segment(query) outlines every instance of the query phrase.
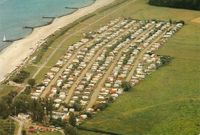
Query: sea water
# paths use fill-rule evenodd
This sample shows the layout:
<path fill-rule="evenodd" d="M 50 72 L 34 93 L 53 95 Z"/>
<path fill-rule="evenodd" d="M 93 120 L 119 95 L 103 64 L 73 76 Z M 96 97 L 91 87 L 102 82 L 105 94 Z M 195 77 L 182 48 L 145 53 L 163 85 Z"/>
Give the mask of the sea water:
<path fill-rule="evenodd" d="M 93 0 L 0 0 L 0 51 L 9 45 L 9 43 L 7 43 L 3 42 L 3 38 L 5 34 L 7 40 L 13 40 L 26 37 L 26 36 L 32 32 L 31 29 L 27 29 L 23 27 L 28 26 L 33 27 L 37 26 L 41 26 L 48 23 L 52 21 L 52 18 L 43 18 L 44 16 L 47 17 L 58 17 L 72 13 L 77 9 L 69 8 L 64 8 L 67 7 L 72 7 L 79 8 L 90 5 L 95 1 Z"/>

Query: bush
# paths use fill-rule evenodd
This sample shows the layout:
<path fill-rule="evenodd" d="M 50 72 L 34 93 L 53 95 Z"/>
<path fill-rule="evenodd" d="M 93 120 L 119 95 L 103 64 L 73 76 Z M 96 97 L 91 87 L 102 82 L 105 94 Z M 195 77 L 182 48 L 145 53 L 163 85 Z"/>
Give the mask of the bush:
<path fill-rule="evenodd" d="M 69 115 L 69 124 L 74 127 L 76 126 L 76 118 L 73 112 L 70 112 Z"/>
<path fill-rule="evenodd" d="M 83 112 L 82 114 L 88 115 L 87 116 L 88 118 L 92 118 L 92 113 L 88 112 Z"/>
<path fill-rule="evenodd" d="M 94 107 L 94 110 L 101 110 L 101 111 L 105 110 L 105 108 L 109 105 L 106 103 L 98 103 L 100 104 L 96 104 Z"/>
<path fill-rule="evenodd" d="M 64 127 L 65 126 L 65 122 L 61 120 L 63 119 L 59 118 L 57 119 L 53 119 L 51 120 L 51 124 L 55 126 L 56 127 Z"/>
<path fill-rule="evenodd" d="M 64 129 L 64 131 L 65 135 L 77 135 L 78 133 L 77 134 L 77 129 L 74 127 L 70 125 L 66 125 Z"/>
<path fill-rule="evenodd" d="M 33 87 L 36 83 L 35 79 L 29 79 L 28 82 L 29 85 Z"/>
<path fill-rule="evenodd" d="M 169 56 L 161 56 L 160 59 L 162 65 L 164 65 L 169 64 L 172 58 Z"/>
<path fill-rule="evenodd" d="M 27 135 L 26 130 L 22 130 L 22 135 Z"/>
<path fill-rule="evenodd" d="M 110 96 L 108 99 L 108 103 L 113 103 L 115 99 L 114 98 Z"/>
<path fill-rule="evenodd" d="M 130 82 L 122 82 L 122 87 L 124 91 L 130 91 L 132 88 L 132 86 Z"/>
<path fill-rule="evenodd" d="M 17 83 L 23 83 L 25 79 L 29 77 L 30 75 L 30 73 L 26 71 L 23 70 L 21 71 L 14 76 L 12 80 Z"/>
<path fill-rule="evenodd" d="M 31 94 L 31 89 L 32 91 L 31 86 L 26 86 L 25 91 L 24 89 L 24 94 L 28 95 Z"/>
<path fill-rule="evenodd" d="M 1 118 L 5 119 L 9 116 L 10 112 L 9 108 L 6 102 L 1 100 L 0 101 L 0 111 L 1 109 L 0 114 L 0 118 Z"/>
<path fill-rule="evenodd" d="M 81 105 L 77 103 L 76 102 L 73 106 L 73 107 L 75 110 L 76 111 L 81 111 L 82 109 Z"/>

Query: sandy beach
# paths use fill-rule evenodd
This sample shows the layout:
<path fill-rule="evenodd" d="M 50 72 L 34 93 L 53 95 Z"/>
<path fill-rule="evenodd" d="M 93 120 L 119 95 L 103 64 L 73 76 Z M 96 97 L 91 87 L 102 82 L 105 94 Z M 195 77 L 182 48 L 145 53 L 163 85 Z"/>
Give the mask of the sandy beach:
<path fill-rule="evenodd" d="M 95 0 L 97 1 L 93 4 L 87 7 L 82 8 L 78 10 L 72 14 L 58 18 L 55 19 L 52 24 L 42 27 L 34 29 L 32 33 L 24 39 L 14 42 L 0 53 L 0 82 L 4 80 L 6 76 L 7 76 L 26 60 L 25 59 L 29 57 L 43 42 L 43 40 L 60 28 L 61 28 L 88 14 L 93 12 L 100 8 L 105 6 L 113 2 L 115 0 Z"/>

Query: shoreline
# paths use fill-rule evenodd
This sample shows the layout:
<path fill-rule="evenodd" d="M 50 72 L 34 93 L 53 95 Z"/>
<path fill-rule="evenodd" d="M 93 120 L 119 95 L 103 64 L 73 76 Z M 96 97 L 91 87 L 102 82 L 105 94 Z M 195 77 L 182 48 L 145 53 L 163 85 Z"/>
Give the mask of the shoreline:
<path fill-rule="evenodd" d="M 46 38 L 51 35 L 58 30 L 72 23 L 80 18 L 89 14 L 96 11 L 96 10 L 108 5 L 109 4 L 110 4 L 115 1 L 113 0 L 95 0 L 94 3 L 88 6 L 80 8 L 71 14 L 63 16 L 64 17 L 56 18 L 54 19 L 51 24 L 40 27 L 34 28 L 32 32 L 23 39 L 14 42 L 0 52 L 0 82 L 1 82 L 11 73 L 24 63 L 25 60 L 29 58 L 41 44 L 45 42 Z"/>
<path fill-rule="evenodd" d="M 22 37 L 17 38 L 13 39 L 9 39 L 6 41 L 4 41 L 9 43 L 7 47 L 3 48 L 0 48 L 0 55 L 2 51 L 11 45 L 15 42 L 26 38 L 30 35 L 31 35 L 34 30 L 34 29 L 39 28 L 50 25 L 54 22 L 55 19 L 58 19 L 72 14 L 78 10 L 83 8 L 88 7 L 94 4 L 97 0 L 93 0 L 93 2 L 91 4 L 84 6 L 77 8 L 79 7 L 66 7 L 64 8 L 73 9 L 73 11 L 62 15 L 56 16 L 43 16 L 42 19 L 47 19 L 51 20 L 43 24 L 34 26 L 29 26 L 27 25 L 22 28 L 25 29 L 29 29 L 31 30 L 29 34 L 25 35 Z M 1 83 L 1 79 L 0 81 Z"/>

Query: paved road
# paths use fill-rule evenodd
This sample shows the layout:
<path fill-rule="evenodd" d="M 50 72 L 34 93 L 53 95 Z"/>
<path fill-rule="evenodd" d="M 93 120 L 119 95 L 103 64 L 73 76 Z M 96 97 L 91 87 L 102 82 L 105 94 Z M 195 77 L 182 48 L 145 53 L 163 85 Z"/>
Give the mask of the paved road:
<path fill-rule="evenodd" d="M 11 119 L 17 122 L 19 126 L 18 130 L 17 135 L 21 135 L 23 127 L 24 122 L 17 119 L 17 118 L 10 116 Z"/>

